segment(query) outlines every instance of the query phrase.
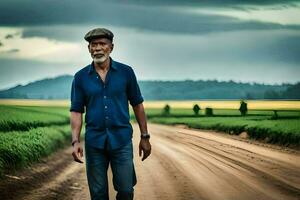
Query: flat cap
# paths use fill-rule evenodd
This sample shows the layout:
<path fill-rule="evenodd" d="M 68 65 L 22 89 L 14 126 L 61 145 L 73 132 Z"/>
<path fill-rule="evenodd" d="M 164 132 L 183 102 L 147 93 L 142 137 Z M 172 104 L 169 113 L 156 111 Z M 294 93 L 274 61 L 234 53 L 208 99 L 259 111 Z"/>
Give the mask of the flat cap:
<path fill-rule="evenodd" d="M 113 33 L 109 30 L 104 28 L 96 28 L 92 30 L 87 33 L 86 34 L 84 37 L 85 40 L 89 42 L 93 39 L 100 38 L 106 38 L 112 41 L 113 41 L 113 37 L 114 37 Z"/>

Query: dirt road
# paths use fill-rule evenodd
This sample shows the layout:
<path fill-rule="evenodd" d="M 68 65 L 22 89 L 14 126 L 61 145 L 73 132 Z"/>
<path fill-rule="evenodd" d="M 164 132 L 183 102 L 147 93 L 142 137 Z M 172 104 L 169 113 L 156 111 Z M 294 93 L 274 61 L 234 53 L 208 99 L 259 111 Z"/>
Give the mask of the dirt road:
<path fill-rule="evenodd" d="M 150 158 L 142 162 L 138 156 L 138 137 L 139 133 L 137 125 L 134 125 L 135 133 L 134 143 L 135 155 L 135 163 L 138 179 L 138 183 L 135 188 L 135 200 L 142 200 L 209 200 L 259 200 L 280 199 L 285 200 L 300 199 L 300 151 L 272 147 L 233 136 L 206 131 L 200 131 L 177 127 L 149 124 L 149 130 L 152 135 L 151 141 L 153 150 Z M 13 175 L 9 175 L 0 182 L 0 199 L 72 199 L 79 200 L 90 199 L 85 175 L 85 169 L 83 165 L 72 162 L 71 156 L 71 147 L 60 151 L 42 162 Z M 112 200 L 115 193 L 111 187 L 110 194 Z"/>

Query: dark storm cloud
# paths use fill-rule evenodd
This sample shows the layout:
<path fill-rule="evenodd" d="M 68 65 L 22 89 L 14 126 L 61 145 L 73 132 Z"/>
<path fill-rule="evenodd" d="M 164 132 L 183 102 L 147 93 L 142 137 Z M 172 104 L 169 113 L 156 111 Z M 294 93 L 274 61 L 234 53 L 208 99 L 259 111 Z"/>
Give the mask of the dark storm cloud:
<path fill-rule="evenodd" d="M 125 2 L 130 4 L 141 5 L 155 6 L 159 5 L 164 6 L 176 5 L 181 6 L 197 6 L 218 7 L 226 7 L 243 8 L 238 6 L 241 6 L 249 5 L 256 6 L 265 6 L 280 5 L 285 4 L 285 6 L 295 6 L 295 3 L 299 2 L 297 1 L 299 0 L 225 0 L 227 1 L 221 0 L 169 0 L 126 0 L 128 1 L 120 0 L 112 0 L 112 2 L 120 3 L 124 3 Z"/>
<path fill-rule="evenodd" d="M 96 1 L 81 1 L 77 0 L 69 1 L 36 1 L 28 0 L 26 1 L 14 1 L 13 3 L 3 2 L 0 3 L 1 12 L 0 15 L 0 25 L 13 26 L 51 25 L 78 24 L 98 24 L 106 26 L 114 26 L 134 28 L 144 30 L 172 33 L 203 34 L 214 32 L 241 30 L 259 30 L 282 29 L 300 29 L 300 25 L 284 25 L 273 23 L 240 20 L 236 18 L 223 16 L 184 12 L 181 10 L 171 9 L 165 6 L 156 6 L 158 7 L 135 5 L 145 3 L 140 1 L 128 3 L 107 3 Z M 39 36 L 43 34 L 44 30 L 31 29 L 24 32 L 24 37 Z M 66 35 L 61 35 L 52 31 L 51 36 L 66 37 Z M 160 5 L 159 1 L 154 1 L 154 5 Z M 233 6 L 237 1 L 231 1 Z M 179 0 L 174 3 L 179 5 Z M 67 37 L 73 37 L 70 33 Z M 255 1 L 247 1 L 250 2 L 257 2 Z M 265 1 L 266 3 L 271 1 Z"/>
<path fill-rule="evenodd" d="M 107 23 L 103 21 L 102 23 L 98 23 L 94 22 L 95 26 L 115 26 L 129 28 L 133 28 L 139 31 L 152 31 L 168 33 L 173 34 L 207 34 L 212 33 L 232 31 L 249 30 L 278 30 L 282 29 L 299 30 L 300 26 L 292 25 L 282 25 L 271 23 L 249 22 L 243 22 L 231 17 L 212 16 L 206 15 L 198 16 L 198 20 L 193 20 L 188 16 L 183 16 L 177 20 L 173 20 L 171 16 L 167 16 L 164 19 L 160 18 L 154 20 L 160 22 L 153 24 L 147 24 L 142 21 L 147 21 L 147 19 L 137 21 L 133 23 L 128 18 L 128 23 L 122 23 L 122 24 L 117 21 L 114 23 Z M 31 26 L 25 27 L 22 33 L 23 38 L 39 36 L 37 37 L 46 37 L 50 39 L 65 41 L 71 41 L 82 40 L 82 35 L 84 35 L 86 31 L 90 29 L 90 27 L 85 28 L 82 26 L 76 26 L 56 25 L 46 26 Z"/>
<path fill-rule="evenodd" d="M 160 58 L 160 63 L 163 59 L 165 65 L 170 65 L 170 62 L 173 62 L 173 66 L 182 66 L 191 63 L 196 66 L 202 61 L 209 63 L 219 62 L 220 65 L 238 63 L 242 66 L 252 66 L 254 73 L 257 70 L 255 66 L 266 64 L 270 65 L 279 63 L 288 70 L 295 68 L 299 69 L 300 57 L 298 52 L 300 52 L 300 35 L 293 32 L 291 33 L 287 31 L 274 31 L 252 32 L 242 31 L 240 32 L 233 32 L 225 34 L 205 37 L 197 37 L 187 38 L 187 40 L 174 40 L 175 37 L 168 39 L 165 38 L 158 41 L 154 41 L 147 45 L 147 50 L 145 54 L 151 52 L 151 57 L 156 58 Z M 143 57 L 141 52 L 139 56 Z M 180 56 L 175 56 L 180 53 Z M 159 45 L 160 42 L 163 45 Z M 145 58 L 144 60 L 150 60 Z"/>
<path fill-rule="evenodd" d="M 24 38 L 33 37 L 45 37 L 49 39 L 52 39 L 62 41 L 82 41 L 85 34 L 91 27 L 82 25 L 77 26 L 69 25 L 53 25 L 51 26 L 35 26 L 25 27 L 22 33 L 22 37 Z"/>
<path fill-rule="evenodd" d="M 258 46 L 251 51 L 252 59 L 255 57 L 255 59 L 262 60 L 268 60 L 271 62 L 275 62 L 295 64 L 299 64 L 300 62 L 300 58 L 299 54 L 300 50 L 300 35 L 296 36 L 283 36 L 285 35 L 277 37 L 271 38 L 272 37 L 267 38 L 256 45 Z M 299 65 L 294 65 L 298 67 L 299 69 Z M 248 52 L 244 51 L 244 54 Z"/>
<path fill-rule="evenodd" d="M 245 81 L 274 82 L 299 81 L 300 46 L 299 25 L 284 25 L 277 23 L 263 22 L 242 20 L 234 17 L 190 12 L 193 8 L 199 8 L 210 11 L 220 11 L 224 8 L 249 10 L 258 8 L 261 12 L 265 5 L 268 10 L 273 9 L 279 10 L 288 7 L 294 7 L 297 1 L 277 0 L 268 1 L 260 0 L 255 1 L 239 0 L 203 0 L 199 1 L 185 0 L 144 1 L 138 0 L 113 0 L 109 1 L 93 0 L 45 0 L 41 1 L 31 0 L 0 0 L 0 26 L 16 27 L 22 29 L 16 34 L 22 34 L 22 38 L 33 37 L 39 37 L 56 40 L 49 42 L 70 41 L 80 45 L 84 43 L 83 36 L 86 31 L 96 26 L 105 26 L 111 28 L 116 34 L 116 44 L 113 56 L 126 63 L 133 64 L 142 77 L 149 79 L 183 79 L 187 78 L 198 79 L 202 78 L 207 79 L 215 78 L 227 80 L 237 77 Z M 44 62 L 33 60 L 36 58 L 21 59 L 16 56 L 0 57 L 0 84 L 2 88 L 42 78 L 46 76 L 54 76 L 62 74 L 73 74 L 79 66 L 86 64 L 78 58 L 85 55 L 74 54 L 74 58 L 68 63 Z M 10 43 L 4 34 L 3 40 L 0 38 L 3 45 Z M 12 50 L 17 48 L 20 46 L 12 46 Z"/>

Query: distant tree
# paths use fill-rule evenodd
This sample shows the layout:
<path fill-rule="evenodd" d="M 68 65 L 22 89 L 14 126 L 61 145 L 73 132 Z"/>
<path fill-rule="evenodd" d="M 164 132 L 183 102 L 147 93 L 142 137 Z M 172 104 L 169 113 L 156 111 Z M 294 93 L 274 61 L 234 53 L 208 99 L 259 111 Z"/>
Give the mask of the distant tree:
<path fill-rule="evenodd" d="M 283 92 L 283 98 L 288 99 L 300 99 L 300 82 L 294 85 L 289 86 L 286 90 L 286 91 Z"/>
<path fill-rule="evenodd" d="M 280 93 L 273 90 L 269 90 L 265 91 L 264 95 L 264 99 L 280 99 L 281 97 Z"/>
<path fill-rule="evenodd" d="M 253 94 L 249 92 L 247 92 L 245 98 L 249 100 L 252 99 L 254 99 Z"/>
<path fill-rule="evenodd" d="M 167 103 L 163 109 L 163 114 L 165 115 L 169 115 L 170 113 L 171 108 Z"/>
<path fill-rule="evenodd" d="M 213 116 L 213 109 L 208 107 L 206 108 L 205 109 L 205 115 L 208 116 Z"/>
<path fill-rule="evenodd" d="M 246 102 L 242 100 L 240 103 L 240 107 L 239 110 L 242 116 L 245 116 L 248 110 L 247 107 L 247 103 Z"/>
<path fill-rule="evenodd" d="M 193 110 L 196 116 L 197 114 L 198 116 L 200 109 L 200 108 L 198 104 L 196 104 L 193 106 Z"/>

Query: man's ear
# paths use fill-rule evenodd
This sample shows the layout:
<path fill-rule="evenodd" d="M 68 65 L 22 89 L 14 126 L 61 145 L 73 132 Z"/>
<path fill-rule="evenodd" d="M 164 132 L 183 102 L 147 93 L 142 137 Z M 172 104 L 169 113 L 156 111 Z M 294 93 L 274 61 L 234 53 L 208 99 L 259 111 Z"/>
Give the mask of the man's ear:
<path fill-rule="evenodd" d="M 114 47 L 114 43 L 112 43 L 111 46 L 111 53 L 113 51 Z"/>
<path fill-rule="evenodd" d="M 90 46 L 90 44 L 88 44 L 88 49 L 90 54 L 91 53 Z"/>

